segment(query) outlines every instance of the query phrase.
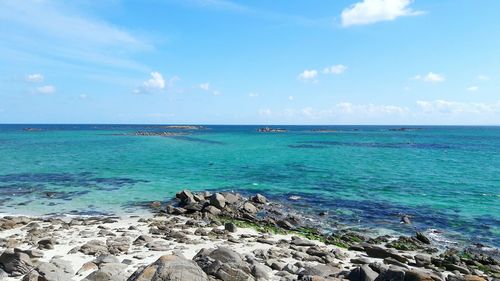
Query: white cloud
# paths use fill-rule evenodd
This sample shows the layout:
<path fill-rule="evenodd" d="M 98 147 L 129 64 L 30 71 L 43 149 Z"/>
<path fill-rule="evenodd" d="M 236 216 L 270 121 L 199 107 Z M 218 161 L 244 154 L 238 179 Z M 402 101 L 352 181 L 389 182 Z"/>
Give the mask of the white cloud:
<path fill-rule="evenodd" d="M 260 95 L 257 93 L 251 92 L 247 95 L 252 98 L 257 97 Z"/>
<path fill-rule="evenodd" d="M 80 99 L 84 99 L 88 98 L 88 95 L 86 94 L 81 94 L 79 95 Z"/>
<path fill-rule="evenodd" d="M 152 90 L 161 90 L 165 88 L 165 81 L 161 73 L 157 72 L 150 72 L 151 78 L 143 83 L 144 88 Z"/>
<path fill-rule="evenodd" d="M 288 96 L 288 100 L 293 101 L 294 100 L 294 96 Z"/>
<path fill-rule="evenodd" d="M 490 77 L 485 75 L 479 75 L 478 74 L 477 79 L 484 81 L 486 81 L 490 80 Z"/>
<path fill-rule="evenodd" d="M 446 80 L 444 76 L 441 74 L 439 74 L 432 72 L 427 73 L 429 74 L 423 75 L 418 74 L 411 78 L 413 80 L 421 80 L 426 82 L 435 83 L 442 82 Z"/>
<path fill-rule="evenodd" d="M 222 94 L 217 90 L 213 90 L 215 91 L 212 91 L 212 93 L 214 96 L 218 96 Z"/>
<path fill-rule="evenodd" d="M 323 73 L 326 74 L 340 74 L 344 73 L 347 69 L 347 66 L 340 64 L 336 65 L 335 65 L 328 67 L 324 68 Z"/>
<path fill-rule="evenodd" d="M 50 85 L 44 85 L 46 86 L 41 86 L 36 88 L 36 92 L 42 94 L 51 94 L 55 93 L 56 89 L 54 86 Z"/>
<path fill-rule="evenodd" d="M 210 83 L 206 82 L 208 83 L 203 83 L 199 85 L 199 88 L 203 90 L 208 91 L 210 88 Z"/>
<path fill-rule="evenodd" d="M 303 81 L 314 81 L 315 79 L 318 75 L 318 71 L 313 69 L 311 70 L 305 70 L 301 73 L 298 76 L 299 79 Z"/>
<path fill-rule="evenodd" d="M 477 86 L 471 86 L 467 88 L 468 91 L 475 92 L 479 91 L 479 87 Z"/>
<path fill-rule="evenodd" d="M 485 103 L 469 103 L 452 101 L 440 100 L 435 100 L 433 101 L 417 101 L 417 105 L 423 112 L 428 113 L 453 114 L 462 114 L 466 113 L 479 114 L 500 113 L 500 101 L 493 103 L 489 104 Z"/>
<path fill-rule="evenodd" d="M 343 10 L 341 16 L 341 22 L 344 27 L 355 25 L 364 25 L 384 21 L 392 21 L 399 17 L 420 15 L 424 12 L 412 10 L 409 6 L 412 4 L 413 0 L 363 0 L 362 2 L 358 2 Z"/>
<path fill-rule="evenodd" d="M 34 74 L 30 74 L 26 76 L 26 81 L 31 82 L 43 82 L 44 80 L 44 76 L 42 74 L 36 73 Z"/>

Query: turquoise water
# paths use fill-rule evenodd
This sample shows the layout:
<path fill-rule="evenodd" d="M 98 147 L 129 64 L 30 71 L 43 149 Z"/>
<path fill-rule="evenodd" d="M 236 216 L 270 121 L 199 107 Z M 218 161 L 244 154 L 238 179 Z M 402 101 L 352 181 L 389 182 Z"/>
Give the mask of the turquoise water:
<path fill-rule="evenodd" d="M 63 125 L 0 125 L 0 212 L 36 214 L 63 213 L 112 213 L 138 212 L 144 202 L 171 198 L 177 191 L 186 187 L 195 190 L 234 190 L 246 193 L 260 192 L 294 209 L 312 216 L 320 211 L 329 210 L 329 215 L 321 221 L 325 228 L 341 225 L 360 226 L 410 233 L 413 229 L 399 223 L 400 214 L 410 214 L 416 228 L 422 230 L 436 229 L 449 239 L 468 242 L 481 242 L 500 246 L 500 127 L 421 127 L 410 130 L 393 130 L 398 127 L 370 126 L 333 126 L 329 127 L 285 126 L 289 131 L 285 133 L 259 133 L 256 126 L 208 126 L 203 130 L 187 131 L 187 135 L 174 137 L 134 136 L 135 131 L 166 131 L 159 126 Z M 319 128 L 335 130 L 333 133 L 312 131 Z M 288 200 L 291 195 L 302 197 L 298 200 Z M 26 127 L 42 129 L 26 131 Z"/>

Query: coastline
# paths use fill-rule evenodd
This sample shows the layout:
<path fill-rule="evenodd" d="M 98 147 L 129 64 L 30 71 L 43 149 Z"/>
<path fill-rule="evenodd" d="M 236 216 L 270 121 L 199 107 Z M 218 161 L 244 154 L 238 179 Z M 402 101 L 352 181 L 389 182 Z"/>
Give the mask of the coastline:
<path fill-rule="evenodd" d="M 353 281 L 364 280 L 453 280 L 479 281 L 500 278 L 498 259 L 479 253 L 449 250 L 444 252 L 438 249 L 421 233 L 413 237 L 399 237 L 383 236 L 375 238 L 366 237 L 359 233 L 347 232 L 336 236 L 322 234 L 319 229 L 302 226 L 299 220 L 278 209 L 262 195 L 244 197 L 235 193 L 193 193 L 185 190 L 177 193 L 177 199 L 166 205 L 161 202 L 152 202 L 150 206 L 154 211 L 148 215 L 115 217 L 109 216 L 94 217 L 88 216 L 44 217 L 3 216 L 0 225 L 0 249 L 3 253 L 0 262 L 4 272 L 0 272 L 0 280 L 41 280 L 36 276 L 43 276 L 48 280 L 170 280 L 166 279 L 137 279 L 133 274 L 144 276 L 143 267 L 157 262 L 166 264 L 155 269 L 170 270 L 171 276 L 176 276 L 176 266 L 168 266 L 174 258 L 174 264 L 189 265 L 195 280 L 227 280 L 327 280 L 348 279 Z"/>

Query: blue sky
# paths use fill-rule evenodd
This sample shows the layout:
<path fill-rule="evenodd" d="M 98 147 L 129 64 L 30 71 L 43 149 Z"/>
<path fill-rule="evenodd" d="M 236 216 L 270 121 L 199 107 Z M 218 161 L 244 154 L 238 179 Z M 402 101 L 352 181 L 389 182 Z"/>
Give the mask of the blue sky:
<path fill-rule="evenodd" d="M 296 1 L 292 0 L 258 1 L 203 0 L 93 1 L 87 0 L 65 1 L 30 1 L 0 0 L 0 123 L 188 123 L 223 124 L 500 124 L 500 17 L 500 0 L 334 0 Z"/>

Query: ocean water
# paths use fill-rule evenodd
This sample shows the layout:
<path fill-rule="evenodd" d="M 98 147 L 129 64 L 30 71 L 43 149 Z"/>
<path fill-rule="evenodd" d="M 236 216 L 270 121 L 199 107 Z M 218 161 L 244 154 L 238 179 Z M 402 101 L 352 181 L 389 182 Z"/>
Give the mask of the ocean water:
<path fill-rule="evenodd" d="M 20 214 L 65 214 L 137 213 L 143 211 L 145 202 L 170 199 L 177 191 L 186 188 L 197 190 L 232 190 L 244 193 L 261 193 L 280 202 L 291 211 L 304 214 L 326 230 L 341 228 L 365 229 L 367 233 L 385 231 L 411 234 L 415 229 L 431 233 L 433 237 L 461 244 L 480 242 L 500 247 L 500 127 L 410 127 L 404 130 L 389 126 L 278 126 L 287 129 L 286 133 L 257 133 L 258 126 L 207 126 L 202 130 L 179 130 L 185 134 L 171 137 L 149 136 L 135 136 L 136 131 L 176 131 L 159 126 L 119 125 L 0 125 L 0 212 Z M 410 215 L 413 222 L 411 226 L 399 224 L 402 213 Z M 328 211 L 328 216 L 320 219 L 315 215 L 321 211 Z M 297 196 L 299 200 L 291 200 L 290 196 Z"/>

